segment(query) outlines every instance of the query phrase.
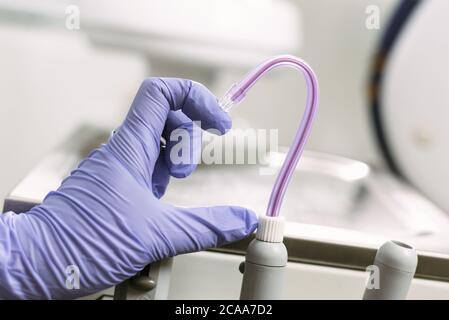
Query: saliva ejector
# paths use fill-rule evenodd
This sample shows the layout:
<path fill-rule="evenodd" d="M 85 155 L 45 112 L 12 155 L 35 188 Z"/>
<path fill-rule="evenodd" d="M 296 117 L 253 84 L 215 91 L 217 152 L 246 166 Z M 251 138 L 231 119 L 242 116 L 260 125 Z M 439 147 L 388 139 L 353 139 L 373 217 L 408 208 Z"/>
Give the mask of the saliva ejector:
<path fill-rule="evenodd" d="M 280 209 L 286 190 L 300 158 L 311 129 L 318 103 L 318 83 L 316 75 L 310 66 L 301 59 L 291 55 L 280 55 L 264 61 L 250 72 L 238 83 L 233 85 L 220 101 L 221 108 L 227 112 L 242 101 L 247 93 L 261 77 L 274 68 L 284 66 L 290 67 L 302 72 L 306 80 L 307 92 L 305 111 L 292 145 L 289 150 L 273 187 L 265 215 L 259 217 L 259 224 L 255 238 L 248 246 L 244 263 L 242 284 L 240 296 L 241 299 L 269 300 L 282 298 L 285 268 L 288 260 L 288 255 L 286 247 L 283 242 L 284 232 L 284 219 L 280 215 Z M 363 296 L 364 299 L 405 299 L 417 266 L 417 255 L 413 248 L 396 241 L 389 241 L 380 248 L 375 258 L 374 265 L 381 273 L 380 277 L 381 283 L 379 288 L 372 288 L 368 285 Z"/>
<path fill-rule="evenodd" d="M 275 182 L 268 204 L 266 215 L 259 216 L 259 223 L 255 238 L 248 246 L 243 269 L 243 276 L 240 299 L 265 300 L 281 299 L 283 295 L 284 276 L 288 258 L 287 248 L 284 244 L 284 219 L 280 215 L 280 209 L 287 188 L 298 162 L 310 133 L 318 102 L 318 83 L 316 75 L 308 64 L 295 56 L 287 55 L 280 55 L 267 60 L 259 65 L 238 83 L 233 85 L 220 102 L 220 107 L 228 113 L 232 107 L 240 103 L 248 92 L 260 78 L 275 67 L 286 66 L 294 68 L 302 72 L 305 78 L 307 87 L 307 94 L 305 111 L 292 145 L 289 150 Z M 374 271 L 379 270 L 380 287 L 373 286 L 368 283 L 363 298 L 368 299 L 405 299 L 417 266 L 417 258 L 416 251 L 407 245 L 396 241 L 389 241 L 380 248 L 374 260 Z M 164 299 L 168 297 L 169 282 L 172 265 L 172 257 L 158 262 L 153 263 L 135 276 L 116 287 L 114 294 L 114 299 Z"/>
<path fill-rule="evenodd" d="M 259 217 L 259 224 L 255 238 L 248 247 L 244 265 L 244 272 L 240 299 L 279 299 L 282 292 L 285 268 L 288 258 L 287 250 L 283 242 L 284 218 L 279 216 L 281 204 L 287 188 L 303 150 L 311 129 L 318 103 L 318 83 L 317 78 L 311 67 L 304 61 L 294 56 L 288 55 L 280 55 L 267 60 L 254 69 L 238 83 L 233 85 L 221 100 L 220 105 L 224 111 L 229 112 L 233 106 L 241 102 L 246 94 L 261 77 L 274 68 L 282 66 L 288 66 L 302 72 L 305 77 L 307 88 L 306 106 L 303 118 L 298 129 L 292 145 L 281 168 L 273 188 L 268 205 L 266 215 Z"/>

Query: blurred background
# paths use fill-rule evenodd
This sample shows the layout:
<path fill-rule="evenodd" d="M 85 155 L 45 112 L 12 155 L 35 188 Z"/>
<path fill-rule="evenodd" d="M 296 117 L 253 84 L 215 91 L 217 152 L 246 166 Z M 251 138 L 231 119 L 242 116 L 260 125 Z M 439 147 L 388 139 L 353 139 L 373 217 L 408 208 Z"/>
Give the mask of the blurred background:
<path fill-rule="evenodd" d="M 319 112 L 308 148 L 347 156 L 381 166 L 383 159 L 377 152 L 370 121 L 367 91 L 371 61 L 387 21 L 398 2 L 389 0 L 339 1 L 315 0 L 212 0 L 173 1 L 139 0 L 128 6 L 120 1 L 40 0 L 36 1 L 0 0 L 0 140 L 1 160 L 0 198 L 4 197 L 37 162 L 81 124 L 89 123 L 109 129 L 118 125 L 123 118 L 141 81 L 148 76 L 165 76 L 188 77 L 204 83 L 219 96 L 234 82 L 260 61 L 275 54 L 288 53 L 297 55 L 309 62 L 318 74 L 321 92 Z M 236 127 L 279 128 L 280 144 L 286 146 L 290 144 L 303 109 L 305 91 L 302 78 L 292 71 L 277 70 L 258 84 L 247 98 L 245 107 L 235 109 Z M 380 29 L 368 29 L 365 25 L 367 6 L 375 4 L 380 9 Z M 79 8 L 79 29 L 74 21 Z"/>
<path fill-rule="evenodd" d="M 337 266 L 335 280 L 329 280 L 320 273 L 311 278 L 308 270 L 298 285 L 291 281 L 292 296 L 309 280 L 310 288 L 303 291 L 319 297 L 358 297 L 364 277 L 352 288 L 341 274 L 342 266 L 363 271 L 371 261 L 370 255 L 361 254 L 357 247 L 378 248 L 385 240 L 397 239 L 427 252 L 449 253 L 449 147 L 447 140 L 449 133 L 449 83 L 447 79 L 449 47 L 449 0 L 132 0 L 0 0 L 0 199 L 5 200 L 3 211 L 23 212 L 40 202 L 48 191 L 54 189 L 78 162 L 122 121 L 143 79 L 157 76 L 190 78 L 206 85 L 220 98 L 234 83 L 261 61 L 278 54 L 294 54 L 306 60 L 316 72 L 320 83 L 319 108 L 310 139 L 285 198 L 281 213 L 287 218 L 286 237 L 299 249 L 298 261 L 319 265 Z M 238 204 L 264 214 L 275 176 L 262 176 L 255 166 L 202 166 L 187 179 L 173 179 L 163 200 L 178 205 Z M 270 73 L 251 90 L 243 104 L 231 111 L 235 128 L 279 129 L 279 146 L 289 148 L 303 112 L 306 92 L 303 78 L 289 69 L 277 69 Z M 240 274 L 230 273 L 222 278 L 234 277 L 230 295 L 217 291 L 214 281 L 201 281 L 209 269 L 211 279 L 217 278 L 214 269 L 188 255 L 176 258 L 178 269 L 199 273 L 197 278 L 174 272 L 174 298 L 192 297 L 191 288 L 202 284 L 200 292 L 207 298 L 227 298 L 238 291 Z M 430 255 L 429 259 L 420 257 L 419 277 L 449 281 L 448 257 Z M 283 155 L 282 150 L 267 163 L 278 171 Z M 303 249 L 315 241 L 325 249 Z M 99 140 L 88 128 L 95 128 L 104 134 Z M 430 297 L 433 287 L 416 297 Z M 84 145 L 80 148 L 71 146 L 73 142 Z M 342 244 L 343 248 L 334 249 L 333 244 Z M 335 291 L 325 289 L 332 283 Z"/>
<path fill-rule="evenodd" d="M 43 159 L 54 152 L 56 147 L 77 139 L 88 126 L 109 132 L 121 123 L 141 82 L 147 77 L 158 76 L 190 78 L 205 84 L 220 98 L 234 82 L 263 60 L 277 54 L 294 54 L 306 60 L 317 73 L 320 84 L 319 110 L 307 148 L 319 153 L 304 157 L 298 170 L 304 171 L 300 179 L 294 179 L 285 204 L 286 215 L 293 221 L 368 231 L 390 230 L 393 235 L 407 230 L 413 235 L 434 234 L 437 226 L 444 229 L 436 216 L 443 217 L 448 224 L 449 149 L 446 141 L 449 93 L 445 72 L 449 67 L 449 43 L 446 39 L 448 2 L 443 0 L 338 0 L 135 0 L 132 5 L 116 0 L 42 0 L 38 1 L 0 0 L 0 169 L 0 196 L 2 200 L 12 190 L 11 199 L 30 197 L 37 200 L 59 184 L 60 180 L 48 185 L 49 175 L 39 174 L 27 188 L 13 189 Z M 235 128 L 278 129 L 280 147 L 289 147 L 302 113 L 306 95 L 304 81 L 295 71 L 278 68 L 257 84 L 242 105 L 231 112 Z M 254 177 L 258 173 L 212 168 L 210 174 L 196 173 L 187 181 L 174 181 L 164 199 L 179 205 L 235 203 L 263 212 L 274 178 Z M 49 170 L 60 170 L 59 180 L 80 158 L 72 163 L 65 160 L 49 165 Z M 41 186 L 39 197 L 28 192 L 37 185 Z M 379 176 L 387 176 L 390 182 L 372 182 Z M 95 138 L 90 142 L 79 157 L 95 145 Z M 230 186 L 228 193 L 222 192 L 223 180 Z M 253 190 L 253 197 L 245 196 L 249 189 Z"/>

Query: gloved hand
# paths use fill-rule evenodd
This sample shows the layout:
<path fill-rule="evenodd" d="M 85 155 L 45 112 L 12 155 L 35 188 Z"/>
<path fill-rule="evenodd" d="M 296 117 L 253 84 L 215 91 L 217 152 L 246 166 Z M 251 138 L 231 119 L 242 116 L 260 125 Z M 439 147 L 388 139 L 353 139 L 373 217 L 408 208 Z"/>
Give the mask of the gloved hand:
<path fill-rule="evenodd" d="M 150 263 L 170 256 L 222 245 L 245 237 L 256 229 L 257 219 L 254 213 L 240 207 L 222 206 L 206 208 L 179 208 L 162 202 L 158 199 L 164 194 L 170 176 L 187 177 L 195 168 L 195 164 L 174 164 L 168 155 L 175 142 L 169 142 L 170 132 L 177 128 L 183 128 L 190 132 L 191 145 L 201 137 L 195 133 L 193 121 L 201 121 L 202 129 L 215 128 L 222 134 L 231 127 L 231 119 L 218 107 L 216 98 L 203 86 L 188 80 L 151 78 L 143 82 L 125 120 L 106 144 L 91 153 L 63 182 L 57 191 L 49 193 L 42 204 L 23 214 L 8 213 L 0 217 L 0 298 L 73 298 L 93 293 L 119 283 L 130 277 Z M 66 289 L 67 266 L 76 266 L 79 270 L 80 286 L 78 290 Z M 160 136 L 168 140 L 166 149 L 160 149 Z"/>

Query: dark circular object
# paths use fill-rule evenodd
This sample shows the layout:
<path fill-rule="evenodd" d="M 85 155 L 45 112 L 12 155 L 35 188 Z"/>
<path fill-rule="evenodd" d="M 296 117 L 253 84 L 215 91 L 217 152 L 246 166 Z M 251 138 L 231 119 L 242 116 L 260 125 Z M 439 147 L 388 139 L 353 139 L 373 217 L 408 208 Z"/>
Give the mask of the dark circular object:
<path fill-rule="evenodd" d="M 156 282 L 151 278 L 147 276 L 140 276 L 133 278 L 131 281 L 131 285 L 136 289 L 144 291 L 149 291 L 153 290 L 156 286 Z"/>

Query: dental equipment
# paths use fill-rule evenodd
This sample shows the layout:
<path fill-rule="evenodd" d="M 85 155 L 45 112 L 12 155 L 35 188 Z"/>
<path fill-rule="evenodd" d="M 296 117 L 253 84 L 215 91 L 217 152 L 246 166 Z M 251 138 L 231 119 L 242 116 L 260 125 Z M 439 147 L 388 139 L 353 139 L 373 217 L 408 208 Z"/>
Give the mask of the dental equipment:
<path fill-rule="evenodd" d="M 397 241 L 388 241 L 381 246 L 377 252 L 374 262 L 374 269 L 371 269 L 371 274 L 363 296 L 363 300 L 402 300 L 406 299 L 409 289 L 417 267 L 418 261 L 417 253 L 414 248 L 404 243 Z"/>
<path fill-rule="evenodd" d="M 316 76 L 311 67 L 304 61 L 294 56 L 288 55 L 280 55 L 267 60 L 259 65 L 251 72 L 239 83 L 233 85 L 220 102 L 220 105 L 224 111 L 229 112 L 233 106 L 237 105 L 243 100 L 247 93 L 255 84 L 258 80 L 268 72 L 277 67 L 286 66 L 302 71 L 305 77 L 308 94 L 307 92 L 306 108 L 300 125 L 298 129 L 291 147 L 281 168 L 271 194 L 267 210 L 267 216 L 277 217 L 289 182 L 295 169 L 303 150 L 308 137 L 310 133 L 318 102 L 318 81 Z"/>
<path fill-rule="evenodd" d="M 246 94 L 259 79 L 269 71 L 278 66 L 288 66 L 302 71 L 305 77 L 307 86 L 307 93 L 306 106 L 302 120 L 292 145 L 281 168 L 272 191 L 265 216 L 260 216 L 255 239 L 248 246 L 243 267 L 243 276 L 240 299 L 248 300 L 269 300 L 282 298 L 285 267 L 288 260 L 288 253 L 283 241 L 284 220 L 279 215 L 282 202 L 287 188 L 310 133 L 318 102 L 318 83 L 316 75 L 308 64 L 295 56 L 287 55 L 281 55 L 267 60 L 254 69 L 240 82 L 232 86 L 220 101 L 220 105 L 224 111 L 228 112 L 243 100 Z M 367 285 L 363 299 L 405 299 L 415 272 L 417 264 L 417 252 L 411 247 L 398 241 L 389 241 L 378 250 L 374 264 L 379 272 L 379 287 L 371 288 Z"/>
<path fill-rule="evenodd" d="M 275 67 L 284 66 L 292 67 L 303 73 L 305 77 L 308 90 L 304 115 L 292 145 L 281 168 L 271 194 L 267 209 L 266 216 L 259 217 L 259 226 L 255 238 L 248 247 L 245 260 L 243 278 L 240 299 L 280 299 L 283 291 L 284 273 L 288 258 L 288 253 L 283 241 L 284 219 L 278 215 L 287 188 L 310 133 L 313 120 L 316 112 L 318 100 L 318 83 L 316 75 L 308 64 L 295 56 L 287 55 L 281 55 L 269 59 L 262 63 L 246 76 L 240 83 L 233 85 L 220 102 L 220 105 L 224 111 L 229 112 L 233 106 L 241 102 L 247 93 L 260 78 Z"/>
<path fill-rule="evenodd" d="M 114 300 L 166 300 L 168 299 L 170 284 L 170 277 L 173 265 L 173 258 L 167 258 L 160 261 L 155 262 L 148 265 L 134 276 L 116 286 L 114 290 Z"/>

